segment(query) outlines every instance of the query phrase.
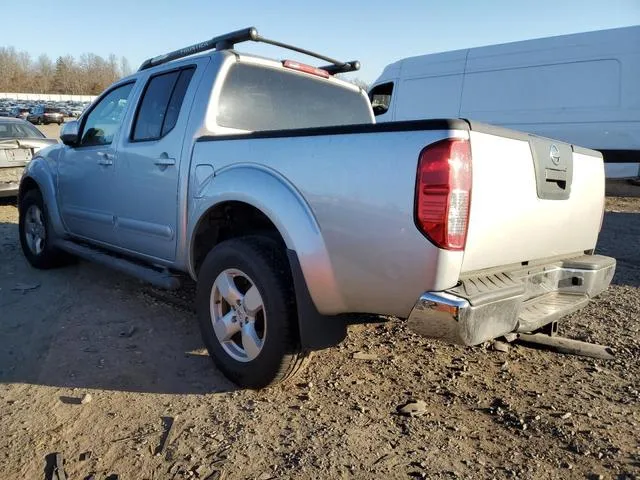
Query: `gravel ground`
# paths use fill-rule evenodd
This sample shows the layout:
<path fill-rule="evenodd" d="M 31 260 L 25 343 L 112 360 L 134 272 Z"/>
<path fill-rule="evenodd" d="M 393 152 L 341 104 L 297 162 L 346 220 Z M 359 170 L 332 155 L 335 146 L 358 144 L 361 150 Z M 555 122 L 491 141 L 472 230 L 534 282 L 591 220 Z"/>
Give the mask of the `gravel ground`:
<path fill-rule="evenodd" d="M 187 289 L 177 297 L 168 296 L 119 274 L 86 263 L 48 272 L 29 269 L 18 248 L 16 208 L 5 201 L 0 207 L 0 478 L 41 479 L 47 453 L 64 452 L 69 479 L 82 479 L 95 471 L 99 480 L 116 473 L 122 479 L 220 478 L 237 479 L 298 478 L 593 478 L 635 478 L 639 477 L 640 323 L 640 199 L 609 199 L 598 251 L 618 257 L 619 264 L 612 288 L 582 311 L 569 317 L 560 327 L 563 335 L 613 346 L 617 356 L 613 361 L 594 360 L 512 345 L 508 354 L 483 347 L 462 348 L 424 339 L 409 332 L 401 321 L 353 326 L 342 346 L 317 353 L 309 369 L 296 382 L 259 392 L 236 390 L 212 365 L 201 344 Z M 423 400 L 424 415 L 412 417 L 399 415 L 396 408 L 412 400 Z M 158 449 L 172 420 L 171 436 L 161 453 Z M 92 401 L 79 402 L 88 393 Z M 359 360 L 359 353 L 371 355 Z"/>

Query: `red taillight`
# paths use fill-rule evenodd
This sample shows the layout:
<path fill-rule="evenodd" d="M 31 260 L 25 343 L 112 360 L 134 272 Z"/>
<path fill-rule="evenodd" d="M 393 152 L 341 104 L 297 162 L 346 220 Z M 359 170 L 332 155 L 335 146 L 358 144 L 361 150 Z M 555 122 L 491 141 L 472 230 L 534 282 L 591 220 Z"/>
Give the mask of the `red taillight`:
<path fill-rule="evenodd" d="M 297 62 L 290 60 L 286 60 L 282 62 L 284 67 L 303 72 L 318 76 L 325 78 L 329 78 L 330 74 L 325 70 L 320 69 L 315 67 Z"/>
<path fill-rule="evenodd" d="M 460 139 L 446 139 L 426 147 L 420 154 L 417 176 L 415 212 L 417 226 L 438 247 L 451 250 L 461 250 L 465 247 L 469 218 L 472 178 L 471 173 L 471 154 L 469 141 Z"/>

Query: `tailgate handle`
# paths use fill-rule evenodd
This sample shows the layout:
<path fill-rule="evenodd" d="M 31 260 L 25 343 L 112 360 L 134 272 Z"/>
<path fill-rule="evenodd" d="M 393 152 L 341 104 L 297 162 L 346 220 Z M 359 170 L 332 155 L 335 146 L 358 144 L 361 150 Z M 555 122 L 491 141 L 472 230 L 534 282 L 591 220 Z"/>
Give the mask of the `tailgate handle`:
<path fill-rule="evenodd" d="M 548 183 L 556 183 L 560 189 L 566 189 L 567 183 L 567 170 L 561 170 L 546 168 L 545 171 L 545 181 Z"/>

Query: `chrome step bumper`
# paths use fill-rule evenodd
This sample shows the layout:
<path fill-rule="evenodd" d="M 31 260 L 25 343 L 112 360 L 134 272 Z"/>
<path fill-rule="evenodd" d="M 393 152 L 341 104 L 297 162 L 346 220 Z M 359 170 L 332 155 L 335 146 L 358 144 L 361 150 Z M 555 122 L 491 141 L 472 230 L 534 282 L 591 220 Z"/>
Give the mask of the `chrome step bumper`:
<path fill-rule="evenodd" d="M 610 257 L 595 255 L 589 255 L 533 267 L 523 267 L 512 271 L 467 278 L 454 288 L 443 292 L 427 292 L 419 298 L 408 318 L 409 327 L 417 333 L 428 337 L 441 339 L 453 343 L 468 345 L 475 345 L 511 332 L 531 332 L 551 322 L 559 319 L 585 306 L 590 299 L 607 289 L 615 272 L 616 260 Z"/>

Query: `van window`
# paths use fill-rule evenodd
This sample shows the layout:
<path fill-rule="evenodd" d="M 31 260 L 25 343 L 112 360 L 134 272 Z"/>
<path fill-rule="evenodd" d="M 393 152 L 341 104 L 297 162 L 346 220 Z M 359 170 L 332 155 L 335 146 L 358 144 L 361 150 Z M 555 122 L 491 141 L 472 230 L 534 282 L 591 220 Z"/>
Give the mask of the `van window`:
<path fill-rule="evenodd" d="M 376 116 L 384 114 L 388 112 L 391 102 L 394 85 L 392 81 L 384 84 L 378 85 L 371 90 L 369 95 L 374 114 Z"/>
<path fill-rule="evenodd" d="M 230 70 L 225 80 L 221 91 L 216 122 L 219 126 L 251 131 L 260 131 L 317 127 L 368 123 L 372 122 L 369 104 L 361 93 L 329 81 L 305 74 L 279 69 L 246 64 L 235 64 Z"/>

